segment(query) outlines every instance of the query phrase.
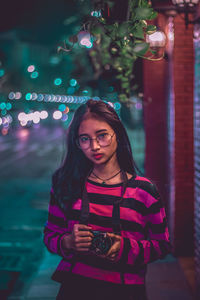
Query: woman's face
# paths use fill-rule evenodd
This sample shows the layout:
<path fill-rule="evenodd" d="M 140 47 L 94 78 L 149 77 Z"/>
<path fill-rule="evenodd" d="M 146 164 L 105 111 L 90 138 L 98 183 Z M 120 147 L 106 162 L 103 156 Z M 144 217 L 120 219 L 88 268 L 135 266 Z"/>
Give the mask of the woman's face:
<path fill-rule="evenodd" d="M 91 140 L 90 141 L 90 146 L 86 149 L 81 148 L 86 157 L 95 164 L 104 164 L 112 159 L 114 162 L 117 158 L 116 153 L 117 148 L 117 144 L 116 135 L 114 131 L 110 126 L 109 124 L 104 121 L 99 119 L 95 119 L 94 117 L 90 117 L 87 119 L 82 121 L 80 125 L 78 133 L 80 138 L 84 141 L 89 139 L 87 138 L 93 139 Z M 104 139 L 105 134 L 108 134 L 112 136 L 110 144 L 106 146 L 102 146 L 97 142 L 96 138 Z"/>

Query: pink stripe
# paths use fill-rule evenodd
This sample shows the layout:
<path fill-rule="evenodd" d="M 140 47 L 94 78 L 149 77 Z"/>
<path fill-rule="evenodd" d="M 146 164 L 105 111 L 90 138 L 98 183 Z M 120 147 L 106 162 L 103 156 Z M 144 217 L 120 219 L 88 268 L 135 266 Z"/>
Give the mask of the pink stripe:
<path fill-rule="evenodd" d="M 123 231 L 121 231 L 121 234 L 123 237 L 135 239 L 137 241 L 143 239 L 144 239 L 144 235 L 142 233 L 138 232 Z"/>
<path fill-rule="evenodd" d="M 70 263 L 70 262 L 63 260 L 59 263 L 59 264 L 56 270 L 59 271 L 70 271 L 71 264 Z"/>
<path fill-rule="evenodd" d="M 63 218 L 66 219 L 64 213 L 60 210 L 58 206 L 54 205 L 50 205 L 49 208 L 49 213 L 57 217 Z"/>
<path fill-rule="evenodd" d="M 152 214 L 148 215 L 148 220 L 153 224 L 158 224 L 162 223 L 164 218 L 165 218 L 166 214 L 165 216 L 165 212 L 164 208 L 161 208 L 159 212 L 156 214 Z"/>
<path fill-rule="evenodd" d="M 165 231 L 163 234 L 155 234 L 150 231 L 149 236 L 150 234 L 150 239 L 160 240 L 164 240 L 169 241 L 169 232 L 167 227 Z"/>
<path fill-rule="evenodd" d="M 57 235 L 57 236 L 52 238 L 50 241 L 50 242 L 49 246 L 52 251 L 56 253 L 58 252 L 57 243 L 57 241 L 59 237 L 59 235 Z"/>
<path fill-rule="evenodd" d="M 143 226 L 145 226 L 145 220 L 143 216 L 137 212 L 131 209 L 124 207 L 120 207 L 120 218 L 129 221 L 133 221 L 138 223 Z M 112 205 L 107 205 L 105 206 L 91 203 L 90 206 L 90 212 L 97 215 L 101 216 L 112 217 L 112 213 L 113 207 Z"/>
<path fill-rule="evenodd" d="M 148 179 L 144 177 L 138 176 L 136 176 L 135 180 L 145 181 L 150 183 L 152 182 Z"/>
<path fill-rule="evenodd" d="M 157 199 L 156 199 L 147 192 L 139 188 L 137 188 L 137 192 L 136 199 L 137 200 L 145 204 L 146 207 L 148 208 L 154 203 L 158 201 Z"/>
<path fill-rule="evenodd" d="M 133 265 L 134 265 L 135 260 L 137 257 L 139 253 L 139 247 L 137 241 L 133 239 L 130 239 L 131 249 L 128 254 L 128 264 Z"/>
<path fill-rule="evenodd" d="M 50 191 L 53 195 L 54 191 L 53 186 Z"/>
<path fill-rule="evenodd" d="M 141 276 L 137 274 L 131 274 L 128 273 L 124 274 L 125 285 L 126 284 L 144 284 L 144 276 L 142 273 L 142 276 Z"/>
<path fill-rule="evenodd" d="M 72 206 L 72 209 L 80 210 L 81 209 L 82 201 L 80 198 L 79 199 L 78 198 Z"/>
<path fill-rule="evenodd" d="M 72 271 L 73 273 L 78 274 L 83 276 L 88 277 L 95 279 L 102 280 L 110 282 L 119 283 L 121 283 L 120 273 L 116 272 L 108 271 L 109 270 L 104 270 L 90 266 L 84 264 L 79 262 L 77 262 Z"/>
<path fill-rule="evenodd" d="M 56 225 L 51 223 L 51 222 L 48 221 L 47 226 L 48 229 L 52 231 L 54 231 L 54 233 L 57 232 L 63 234 L 61 233 L 67 232 L 67 228 L 66 227 L 62 227 L 56 226 Z"/>
<path fill-rule="evenodd" d="M 146 263 L 147 264 L 150 260 L 150 248 L 151 246 L 149 241 L 144 240 L 140 242 L 143 244 L 144 252 L 144 263 Z M 155 240 L 151 240 L 151 241 L 156 252 L 157 252 L 158 258 L 160 257 L 162 253 L 159 246 L 159 242 Z"/>
<path fill-rule="evenodd" d="M 107 195 L 120 196 L 122 192 L 122 188 L 121 186 L 117 187 L 107 187 L 97 186 L 92 184 L 88 182 L 86 184 L 87 191 L 90 193 L 107 194 Z"/>

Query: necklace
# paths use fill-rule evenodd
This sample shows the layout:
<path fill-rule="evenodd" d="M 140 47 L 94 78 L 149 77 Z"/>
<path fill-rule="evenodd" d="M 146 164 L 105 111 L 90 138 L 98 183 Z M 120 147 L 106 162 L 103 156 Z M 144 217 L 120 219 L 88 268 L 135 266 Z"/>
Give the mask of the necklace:
<path fill-rule="evenodd" d="M 98 176 L 92 171 L 92 174 L 97 178 L 101 180 L 102 180 L 102 184 L 105 184 L 105 182 L 113 178 L 119 174 L 120 172 L 121 174 L 121 168 L 116 174 L 109 178 L 105 179 L 103 179 Z"/>

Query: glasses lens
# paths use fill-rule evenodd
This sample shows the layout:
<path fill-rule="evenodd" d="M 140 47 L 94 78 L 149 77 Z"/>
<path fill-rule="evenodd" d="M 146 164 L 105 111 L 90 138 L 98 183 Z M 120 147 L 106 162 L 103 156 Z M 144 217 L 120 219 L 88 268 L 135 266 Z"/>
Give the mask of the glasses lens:
<path fill-rule="evenodd" d="M 87 137 L 79 137 L 78 142 L 78 143 L 80 147 L 80 148 L 85 149 L 89 148 L 90 144 L 90 139 Z"/>
<path fill-rule="evenodd" d="M 97 136 L 97 140 L 100 146 L 107 146 L 111 143 L 111 139 L 112 139 L 111 135 L 107 133 L 102 133 L 104 134 L 101 134 Z"/>

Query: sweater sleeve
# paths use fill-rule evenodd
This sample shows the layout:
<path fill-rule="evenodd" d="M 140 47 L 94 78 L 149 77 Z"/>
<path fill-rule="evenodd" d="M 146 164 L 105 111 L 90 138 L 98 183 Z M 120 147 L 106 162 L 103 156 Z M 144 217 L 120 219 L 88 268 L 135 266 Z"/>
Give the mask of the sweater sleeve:
<path fill-rule="evenodd" d="M 156 260 L 164 258 L 167 254 L 171 252 L 171 245 L 169 239 L 169 235 L 166 218 L 165 210 L 163 205 L 159 194 L 155 186 L 151 184 L 151 196 L 149 193 L 147 196 L 150 200 L 149 202 L 147 198 L 147 202 L 146 227 L 147 233 L 145 239 L 140 240 L 136 240 L 132 238 L 123 238 L 122 247 L 120 254 L 119 261 L 120 261 L 129 265 L 138 266 L 144 265 L 152 262 Z"/>
<path fill-rule="evenodd" d="M 49 251 L 53 253 L 57 254 L 63 257 L 64 258 L 69 257 L 71 250 L 67 251 L 63 249 L 62 245 L 62 241 L 65 236 L 70 234 L 67 230 L 67 220 L 65 215 L 63 211 L 58 205 L 55 199 L 54 191 L 52 187 L 50 194 L 50 199 L 48 211 L 48 219 L 45 225 L 44 232 L 44 243 Z"/>

